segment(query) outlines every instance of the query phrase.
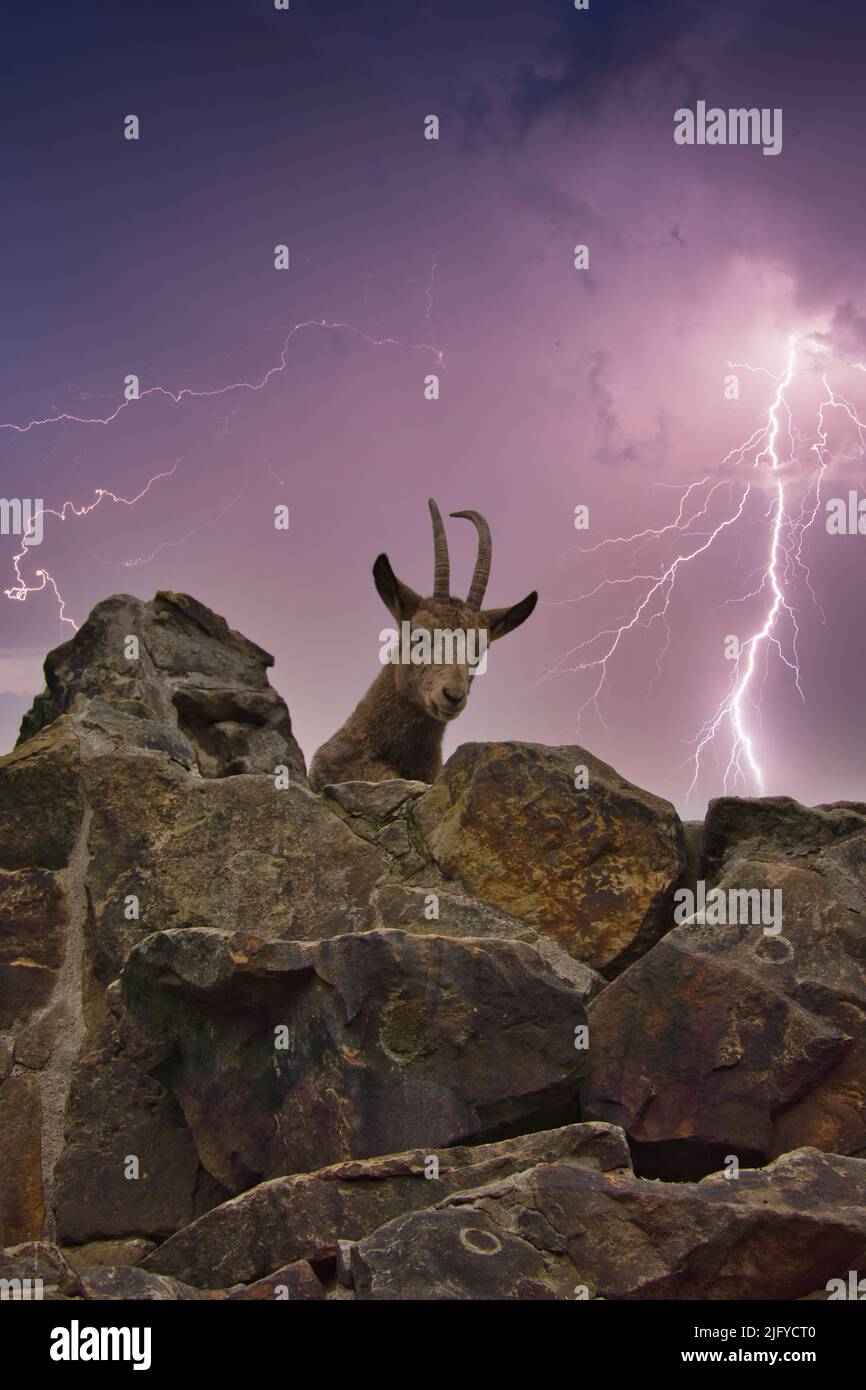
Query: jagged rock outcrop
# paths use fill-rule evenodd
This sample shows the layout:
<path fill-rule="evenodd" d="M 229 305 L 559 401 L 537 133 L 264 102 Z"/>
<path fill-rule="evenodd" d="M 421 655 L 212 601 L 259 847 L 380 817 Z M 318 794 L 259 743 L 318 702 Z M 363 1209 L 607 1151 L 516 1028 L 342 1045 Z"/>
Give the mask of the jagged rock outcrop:
<path fill-rule="evenodd" d="M 774 859 L 805 866 L 816 861 L 825 849 L 866 830 L 866 803 L 841 802 L 830 805 L 807 807 L 788 797 L 768 797 L 752 799 L 737 797 L 723 797 L 710 801 L 704 823 L 701 861 L 703 877 L 712 882 L 719 878 L 726 864 L 735 859 L 761 860 Z"/>
<path fill-rule="evenodd" d="M 0 1038 L 10 1074 L 0 1087 L 3 1171 L 0 1177 L 0 1227 L 8 1243 L 54 1231 L 70 1243 L 125 1236 L 164 1237 L 228 1194 L 204 1170 L 176 1100 L 126 1057 L 104 994 L 135 943 L 157 930 L 199 924 L 280 937 L 319 939 L 374 923 L 370 892 L 387 871 L 387 856 L 352 833 L 308 790 L 285 704 L 267 685 L 268 656 L 186 595 L 158 595 L 151 605 L 120 597 L 100 604 L 76 636 L 46 658 L 47 690 L 24 721 L 18 747 L 0 762 Z M 234 689 L 251 722 L 190 720 L 191 691 L 228 692 Z M 215 760 L 214 749 L 230 747 L 243 763 Z M 130 636 L 140 639 L 137 660 L 124 655 Z M 142 1171 L 136 1182 L 125 1175 L 130 1156 Z"/>
<path fill-rule="evenodd" d="M 690 920 L 676 927 L 607 989 L 591 1007 L 588 1070 L 582 1089 L 582 1114 L 623 1125 L 636 1147 L 641 1172 L 694 1177 L 718 1167 L 730 1153 L 744 1163 L 759 1163 L 803 1144 L 850 1155 L 866 1152 L 866 807 L 805 808 L 784 798 L 753 803 L 728 798 L 712 804 L 707 818 L 705 882 L 725 893 L 780 893 L 780 927 Z"/>
<path fill-rule="evenodd" d="M 801 1149 L 760 1170 L 678 1184 L 635 1178 L 619 1131 L 605 1126 L 579 1125 L 472 1150 L 443 1151 L 446 1170 L 428 1183 L 421 1165 L 432 1160 L 419 1151 L 272 1181 L 212 1212 L 149 1256 L 142 1266 L 71 1266 L 60 1251 L 45 1242 L 21 1246 L 0 1256 L 0 1278 L 25 1284 L 43 1280 L 42 1297 L 57 1299 L 210 1300 L 513 1300 L 776 1300 L 838 1297 L 862 1262 L 866 1212 L 866 1162 Z M 310 1254 L 279 1264 L 281 1249 Z M 419 1197 L 418 1188 L 429 1185 L 429 1202 Z M 377 1224 L 391 1207 L 402 1213 Z"/>
<path fill-rule="evenodd" d="M 149 604 L 122 594 L 99 603 L 73 638 L 47 655 L 45 666 L 46 689 L 24 718 L 18 743 L 23 743 L 64 713 L 87 714 L 111 736 L 139 739 L 142 746 L 160 749 L 188 766 L 195 765 L 203 777 L 218 777 L 245 772 L 272 772 L 276 762 L 286 764 L 295 777 L 305 778 L 304 758 L 293 736 L 287 705 L 269 685 L 266 672 L 274 657 L 229 627 L 225 620 L 188 595 L 160 591 Z"/>
<path fill-rule="evenodd" d="M 670 1184 L 635 1178 L 629 1171 L 603 1173 L 565 1161 L 542 1164 L 495 1183 L 453 1195 L 431 1208 L 395 1219 L 356 1244 L 350 1255 L 351 1280 L 360 1299 L 499 1299 L 548 1300 L 601 1297 L 607 1299 L 798 1299 L 814 1291 L 861 1251 L 866 1230 L 866 1162 L 828 1156 L 804 1148 L 760 1171 L 744 1172 L 733 1182 L 718 1174 L 694 1184 Z"/>
<path fill-rule="evenodd" d="M 526 921 L 564 946 L 572 955 L 608 975 L 615 974 L 649 947 L 671 925 L 672 893 L 684 874 L 686 855 L 681 822 L 671 804 L 636 787 L 582 748 L 509 743 L 462 745 L 449 760 L 434 784 L 413 807 L 412 817 L 432 857 L 447 876 L 458 880 L 468 892 Z M 576 774 L 581 767 L 588 773 L 588 786 L 576 790 Z"/>
<path fill-rule="evenodd" d="M 356 1240 L 397 1216 L 438 1203 L 451 1192 L 496 1181 L 537 1164 L 565 1160 L 605 1172 L 631 1168 L 623 1131 L 607 1125 L 578 1124 L 551 1131 L 532 1133 L 496 1143 L 440 1149 L 429 1148 L 333 1165 L 314 1172 L 269 1180 L 215 1208 L 173 1236 L 143 1259 L 143 1267 L 205 1288 L 253 1282 L 282 1265 L 304 1259 L 317 1261 L 336 1257 L 338 1242 Z"/>
<path fill-rule="evenodd" d="M 515 743 L 463 745 L 434 782 L 344 783 L 311 793 L 285 703 L 267 683 L 269 656 L 188 595 L 158 594 L 151 604 L 120 596 L 98 605 L 79 633 L 46 658 L 46 690 L 25 718 L 17 748 L 0 762 L 0 1241 L 0 1279 L 42 1278 L 49 1299 L 573 1298 L 714 1298 L 825 1297 L 827 1278 L 846 1278 L 866 1256 L 866 804 L 802 807 L 786 798 L 722 799 L 684 828 L 670 804 L 634 786 L 583 749 Z M 701 882 L 735 894 L 782 891 L 781 928 L 674 917 L 674 895 Z M 739 1177 L 703 1176 L 739 1159 Z"/>
<path fill-rule="evenodd" d="M 575 1030 L 585 1022 L 583 998 L 523 943 L 369 931 L 312 943 L 269 941 L 247 935 L 190 929 L 153 934 L 131 952 L 122 975 L 122 997 L 144 1065 L 177 1097 L 205 1167 L 229 1191 L 236 1192 L 277 1174 L 311 1170 L 342 1158 L 362 1158 L 427 1143 L 436 1147 L 492 1136 L 510 1126 L 577 1117 L 574 1102 L 583 1056 L 574 1046 Z"/>

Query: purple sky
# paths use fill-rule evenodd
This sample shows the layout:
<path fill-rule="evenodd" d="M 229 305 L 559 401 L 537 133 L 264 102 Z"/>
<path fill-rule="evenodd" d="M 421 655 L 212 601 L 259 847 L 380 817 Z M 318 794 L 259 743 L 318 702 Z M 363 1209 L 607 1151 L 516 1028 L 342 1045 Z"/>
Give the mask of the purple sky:
<path fill-rule="evenodd" d="M 704 751 L 692 794 L 694 740 L 731 689 L 724 639 L 759 634 L 782 594 L 740 701 L 742 787 L 817 801 L 866 797 L 866 659 L 860 615 L 866 536 L 828 536 L 821 504 L 810 529 L 816 467 L 823 462 L 822 499 L 866 488 L 856 412 L 866 420 L 865 315 L 862 6 L 840 0 L 706 5 L 595 0 L 581 13 L 568 2 L 319 3 L 200 3 L 8 5 L 1 24 L 15 70 L 2 89 L 2 422 L 113 415 L 129 372 L 149 387 L 214 393 L 177 402 L 153 392 L 105 425 L 69 421 L 0 431 L 2 494 L 88 507 L 101 487 L 129 500 L 165 472 L 133 507 L 104 498 L 89 515 L 45 519 L 45 539 L 20 564 L 28 586 L 47 569 L 77 624 L 107 594 L 188 590 L 277 656 L 273 682 L 286 698 L 307 759 L 343 720 L 377 671 L 378 632 L 388 621 L 369 572 L 381 549 L 413 588 L 432 587 L 428 494 L 446 511 L 479 508 L 494 528 L 490 604 L 508 604 L 537 587 L 542 603 L 526 626 L 502 641 L 445 746 L 480 738 L 580 743 L 693 816 L 722 791 L 731 754 L 732 709 Z M 71 633 L 49 584 L 18 602 L 0 593 L 0 737 L 7 748 L 41 679 L 43 654 Z M 675 146 L 674 110 L 696 104 L 783 108 L 783 149 Z M 725 458 L 766 424 L 794 345 L 773 451 Z M 467 588 L 475 549 L 471 526 L 450 521 L 453 586 Z M 683 510 L 692 524 L 617 546 L 611 540 L 669 526 L 688 487 Z M 15 589 L 15 537 L 1 537 L 5 589 Z M 740 399 L 724 398 L 729 360 L 765 370 L 739 370 Z M 422 383 L 441 355 L 441 399 L 425 401 Z M 623 626 L 596 704 L 598 663 Z M 126 114 L 141 117 L 140 141 L 121 138 Z M 291 531 L 274 531 L 273 507 L 290 506 Z M 273 269 L 273 247 L 290 245 L 291 270 Z M 427 113 L 441 117 L 439 142 L 422 138 Z M 589 244 L 590 270 L 573 269 L 575 244 Z M 590 506 L 590 531 L 573 529 L 578 503 Z"/>

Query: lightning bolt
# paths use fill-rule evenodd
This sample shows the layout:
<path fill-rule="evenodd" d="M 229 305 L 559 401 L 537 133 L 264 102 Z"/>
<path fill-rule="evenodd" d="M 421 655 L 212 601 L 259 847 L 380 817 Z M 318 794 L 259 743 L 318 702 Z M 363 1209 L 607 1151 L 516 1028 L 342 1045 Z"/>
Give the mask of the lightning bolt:
<path fill-rule="evenodd" d="M 322 320 L 309 320 L 295 325 L 284 340 L 278 361 L 256 382 L 241 380 L 208 390 L 198 390 L 188 387 L 173 390 L 159 385 L 148 387 L 131 397 L 125 397 L 108 416 L 77 416 L 66 412 L 24 423 L 0 422 L 0 431 L 11 431 L 24 436 L 39 427 L 65 422 L 83 425 L 109 425 L 129 407 L 150 396 L 165 397 L 176 405 L 187 399 L 209 399 L 240 391 L 262 392 L 272 380 L 286 370 L 289 346 L 296 335 L 304 330 L 313 328 L 348 331 L 361 340 L 377 348 L 392 346 L 406 350 L 433 353 L 440 367 L 444 361 L 444 352 L 427 344 L 405 344 L 391 337 L 375 338 L 348 323 Z"/>
<path fill-rule="evenodd" d="M 794 374 L 796 347 L 792 341 L 786 367 L 776 380 L 776 389 L 769 409 L 767 422 L 759 436 L 762 443 L 752 465 L 756 469 L 765 459 L 775 477 L 775 497 L 772 506 L 772 528 L 768 559 L 757 594 L 768 588 L 771 599 L 762 627 L 741 644 L 733 672 L 732 689 L 697 739 L 693 761 L 693 776 L 687 795 L 693 794 L 699 776 L 701 755 L 708 742 L 712 740 L 725 720 L 729 720 L 733 733 L 730 757 L 725 771 L 724 788 L 728 790 L 730 776 L 735 772 L 743 780 L 743 759 L 747 763 L 760 794 L 765 794 L 765 776 L 756 754 L 753 738 L 748 730 L 744 708 L 754 678 L 757 655 L 764 643 L 773 642 L 782 659 L 794 672 L 798 690 L 802 691 L 796 651 L 797 629 L 796 613 L 787 602 L 781 586 L 779 574 L 782 526 L 785 519 L 785 493 L 778 448 L 780 413 L 785 407 L 790 431 L 791 419 L 785 396 Z M 783 607 L 792 618 L 794 627 L 794 662 L 789 660 L 775 634 L 779 614 Z"/>
<path fill-rule="evenodd" d="M 431 268 L 430 276 L 425 291 L 425 319 L 429 324 L 432 318 L 434 306 L 433 292 L 436 273 L 438 269 L 438 264 L 434 262 Z"/>
<path fill-rule="evenodd" d="M 579 724 L 591 706 L 605 729 L 600 701 L 610 682 L 611 667 L 625 642 L 637 630 L 658 624 L 664 634 L 650 691 L 658 679 L 671 642 L 670 613 L 673 596 L 683 579 L 728 532 L 736 532 L 758 503 L 757 519 L 769 532 L 763 559 L 748 581 L 749 591 L 728 603 L 759 602 L 761 617 L 734 655 L 728 690 L 692 740 L 692 753 L 683 766 L 692 769 L 686 797 L 694 796 L 709 747 L 725 737 L 729 742 L 722 789 L 766 792 L 766 774 L 754 725 L 760 718 L 770 653 L 774 653 L 789 671 L 801 700 L 805 700 L 799 661 L 800 616 L 791 592 L 799 579 L 824 620 L 803 552 L 805 540 L 822 507 L 822 488 L 831 457 L 828 442 L 828 412 L 841 411 L 856 429 L 857 453 L 838 457 L 859 460 L 866 455 L 866 427 L 852 402 L 831 387 L 825 372 L 821 377 L 824 394 L 817 406 L 814 432 L 804 437 L 796 426 L 789 396 L 803 354 L 827 351 L 816 338 L 790 339 L 784 367 L 777 373 L 745 363 L 728 362 L 728 366 L 766 376 L 772 384 L 771 398 L 759 426 L 723 458 L 718 468 L 727 477 L 708 476 L 682 487 L 675 517 L 665 525 L 578 548 L 583 556 L 617 554 L 617 547 L 630 547 L 633 570 L 623 577 L 610 577 L 603 568 L 600 582 L 564 604 L 584 604 L 603 593 L 621 590 L 628 596 L 625 612 L 565 653 L 541 678 L 577 673 L 591 675 L 589 692 L 577 712 Z M 636 560 L 648 547 L 667 540 L 676 541 L 674 558 L 643 568 Z M 804 479 L 800 459 L 804 452 L 810 461 L 799 506 L 791 504 L 790 493 Z M 741 475 L 749 464 L 756 479 Z"/>
<path fill-rule="evenodd" d="M 283 341 L 278 358 L 258 380 L 237 380 L 209 389 L 197 389 L 187 386 L 174 389 L 161 385 L 148 386 L 132 396 L 126 396 L 106 415 L 80 415 L 64 412 L 22 422 L 0 422 L 0 431 L 17 439 L 37 430 L 59 425 L 108 427 L 130 408 L 139 408 L 148 397 L 159 397 L 178 405 L 186 401 L 217 398 L 243 392 L 260 393 L 277 377 L 287 370 L 290 345 L 298 335 L 308 330 L 343 331 L 377 349 L 392 347 L 400 350 L 432 354 L 438 369 L 445 364 L 445 352 L 429 343 L 405 343 L 393 337 L 374 337 L 346 321 L 308 320 L 294 325 Z M 87 516 L 104 502 L 133 507 L 158 483 L 173 476 L 182 460 L 178 458 L 170 468 L 154 473 L 133 497 L 121 496 L 106 487 L 96 487 L 91 501 L 77 504 L 69 499 L 58 508 L 39 508 L 32 522 L 50 517 L 62 523 Z M 60 623 L 77 630 L 77 624 L 66 612 L 67 604 L 53 575 L 41 565 L 35 572 L 37 582 L 28 584 L 21 571 L 31 549 L 33 536 L 25 534 L 21 540 L 21 547 L 12 560 L 15 583 L 4 590 L 6 598 L 24 603 L 31 595 L 50 589 L 56 598 Z M 205 527 L 215 525 L 235 505 L 247 484 L 216 516 L 198 523 L 177 540 L 160 542 L 148 555 L 124 561 L 126 568 L 147 564 L 166 547 L 182 545 Z M 431 318 L 433 283 L 438 266 L 433 265 L 426 291 L 426 320 Z M 265 462 L 269 472 L 277 478 L 267 457 Z"/>
<path fill-rule="evenodd" d="M 93 502 L 77 506 L 71 501 L 65 501 L 59 510 L 43 507 L 36 510 L 32 519 L 32 525 L 48 516 L 52 516 L 63 522 L 71 515 L 80 518 L 93 512 L 106 498 L 117 504 L 133 506 L 152 489 L 155 483 L 174 474 L 182 459 L 177 459 L 170 469 L 154 475 L 134 498 L 126 498 L 100 487 L 95 489 Z M 23 603 L 28 596 L 50 587 L 53 591 L 58 602 L 59 620 L 77 630 L 77 625 L 72 618 L 65 616 L 66 604 L 60 593 L 56 581 L 45 568 L 37 568 L 36 575 L 40 582 L 36 585 L 28 585 L 22 576 L 21 565 L 29 550 L 28 539 L 26 534 L 22 539 L 22 547 L 13 557 L 13 567 L 16 579 L 15 585 L 4 590 L 6 597 Z"/>

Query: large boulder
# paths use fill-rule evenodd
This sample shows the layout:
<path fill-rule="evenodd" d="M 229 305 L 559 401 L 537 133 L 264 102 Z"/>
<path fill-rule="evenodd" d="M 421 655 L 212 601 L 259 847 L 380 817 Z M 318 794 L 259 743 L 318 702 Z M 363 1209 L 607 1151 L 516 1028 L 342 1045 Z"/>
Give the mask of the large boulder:
<path fill-rule="evenodd" d="M 682 878 L 686 860 L 682 825 L 672 804 L 634 786 L 582 748 L 516 743 L 462 745 L 450 758 L 429 791 L 414 804 L 411 816 L 429 853 L 446 877 L 458 880 L 468 892 L 524 920 L 565 947 L 575 957 L 611 977 L 650 947 L 670 925 L 673 890 Z"/>
<path fill-rule="evenodd" d="M 53 1208 L 57 1237 L 67 1245 L 129 1237 L 159 1240 L 184 1225 L 228 1195 L 202 1168 L 196 1148 L 176 1099 L 129 1058 L 120 1043 L 115 1022 L 91 1009 L 87 1033 L 72 1067 L 65 1111 L 63 1142 L 54 1167 Z"/>
<path fill-rule="evenodd" d="M 286 702 L 270 687 L 266 673 L 275 658 L 228 626 L 225 620 L 188 595 L 161 591 L 148 603 L 127 595 L 116 595 L 98 604 L 72 639 L 49 653 L 44 664 L 46 687 L 22 722 L 20 744 L 67 712 L 82 714 L 93 701 L 93 717 L 125 715 L 142 723 L 143 734 L 165 739 L 165 729 L 176 731 L 175 747 L 181 759 L 189 749 L 202 776 L 217 777 L 239 772 L 273 772 L 276 764 L 286 765 L 294 777 L 305 778 L 304 758 L 293 736 Z"/>
<path fill-rule="evenodd" d="M 0 762 L 0 1230 L 10 1270 L 51 1269 L 47 1298 L 228 1298 L 477 1297 L 651 1297 L 821 1297 L 822 1281 L 862 1262 L 862 1173 L 855 1159 L 773 1158 L 801 1145 L 866 1157 L 866 803 L 804 808 L 787 798 L 721 799 L 684 828 L 670 804 L 633 786 L 581 748 L 512 743 L 464 745 L 434 782 L 342 783 L 311 793 L 284 700 L 268 685 L 269 655 L 189 596 L 161 592 L 150 604 L 121 595 L 98 605 L 78 634 L 46 658 L 46 688 L 24 720 L 18 747 Z M 675 891 L 704 884 L 733 894 L 782 893 L 782 930 L 673 913 Z M 696 1180 L 737 1158 L 740 1178 Z"/>
<path fill-rule="evenodd" d="M 424 1144 L 439 1147 L 572 1118 L 583 1053 L 575 1047 L 575 1032 L 585 1019 L 582 996 L 570 983 L 553 973 L 531 946 L 518 941 L 474 940 L 377 930 L 310 943 L 275 941 L 196 928 L 154 934 L 131 951 L 121 977 L 130 1040 L 142 1062 L 178 1099 L 204 1165 L 232 1193 L 272 1176 L 314 1169 L 342 1158 L 371 1156 Z"/>
<path fill-rule="evenodd" d="M 285 703 L 267 683 L 268 654 L 229 628 L 225 621 L 185 595 L 160 594 L 149 604 L 122 595 L 99 604 L 74 638 L 47 655 L 46 688 L 24 720 L 18 747 L 0 761 L 0 1125 L 0 1230 L 9 1242 L 56 1232 L 68 1243 L 127 1236 L 163 1237 L 227 1195 L 203 1170 L 177 1101 L 125 1055 L 105 1001 L 105 988 L 119 973 L 131 944 L 158 928 L 208 920 L 232 928 L 254 925 L 260 933 L 322 936 L 373 923 L 369 893 L 387 869 L 386 856 L 351 833 L 310 794 Z M 140 1161 L 140 1179 L 128 1182 L 124 1169 L 130 1155 Z"/>
<path fill-rule="evenodd" d="M 866 1232 L 866 1162 L 803 1150 L 784 1156 L 765 1170 L 743 1171 L 735 1181 L 718 1174 L 696 1183 L 671 1184 L 637 1178 L 626 1169 L 605 1173 L 565 1160 L 544 1163 L 502 1180 L 449 1196 L 436 1206 L 397 1218 L 356 1244 L 350 1255 L 351 1276 L 358 1299 L 427 1300 L 485 1299 L 554 1300 L 594 1298 L 625 1300 L 753 1300 L 798 1299 L 813 1292 L 860 1254 Z"/>
<path fill-rule="evenodd" d="M 792 798 L 780 796 L 759 798 L 721 797 L 710 801 L 703 828 L 701 876 L 709 882 L 717 881 L 726 865 L 736 858 L 755 860 L 775 859 L 802 865 L 814 862 L 825 849 L 866 829 L 866 803 L 845 802 L 807 807 Z"/>
<path fill-rule="evenodd" d="M 117 977 L 132 945 L 156 931 L 205 924 L 224 930 L 249 930 L 261 935 L 294 939 L 319 939 L 372 925 L 371 891 L 388 870 L 385 855 L 349 830 L 307 788 L 291 782 L 281 787 L 262 774 L 206 780 L 192 774 L 165 757 L 127 749 L 121 754 L 95 751 L 87 763 L 85 778 L 92 811 L 88 837 L 91 857 L 87 882 L 93 907 L 90 938 L 94 968 L 103 986 Z M 129 897 L 137 899 L 136 915 L 130 915 Z"/>
<path fill-rule="evenodd" d="M 340 1242 L 359 1239 L 400 1214 L 434 1205 L 451 1192 L 492 1182 L 541 1163 L 564 1159 L 605 1172 L 631 1167 L 623 1132 L 608 1125 L 577 1124 L 560 1129 L 529 1134 L 495 1143 L 440 1149 L 417 1149 L 404 1153 L 338 1163 L 308 1174 L 289 1175 L 265 1182 L 216 1207 L 143 1258 L 142 1266 L 206 1289 L 259 1280 L 280 1266 L 304 1259 L 333 1260 Z"/>
<path fill-rule="evenodd" d="M 729 1154 L 754 1165 L 803 1144 L 849 1154 L 866 1153 L 866 986 L 866 820 L 848 806 L 809 809 L 777 797 L 768 803 L 746 803 L 741 814 L 725 802 L 711 808 L 705 839 L 706 893 L 718 888 L 731 903 L 735 894 L 780 893 L 781 925 L 713 922 L 710 910 L 680 924 L 599 996 L 591 1007 L 588 1069 L 582 1088 L 583 1115 L 623 1125 L 633 1143 L 639 1172 L 668 1176 L 695 1176 L 719 1166 Z"/>
<path fill-rule="evenodd" d="M 470 896 L 452 884 L 447 891 L 427 884 L 419 886 L 387 880 L 375 889 L 371 897 L 375 926 L 422 934 L 524 941 L 533 946 L 552 970 L 573 985 L 586 1003 L 605 986 L 605 979 L 599 973 L 570 955 L 558 941 L 537 930 L 527 922 Z"/>

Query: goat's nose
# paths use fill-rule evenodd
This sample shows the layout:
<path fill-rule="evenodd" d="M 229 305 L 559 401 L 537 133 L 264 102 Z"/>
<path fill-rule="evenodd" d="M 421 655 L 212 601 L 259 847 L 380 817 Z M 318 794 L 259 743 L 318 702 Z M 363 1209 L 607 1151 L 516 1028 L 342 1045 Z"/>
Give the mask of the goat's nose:
<path fill-rule="evenodd" d="M 455 705 L 461 703 L 463 696 L 463 692 L 460 690 L 454 690 L 446 687 L 443 691 L 445 698 L 451 703 Z"/>

